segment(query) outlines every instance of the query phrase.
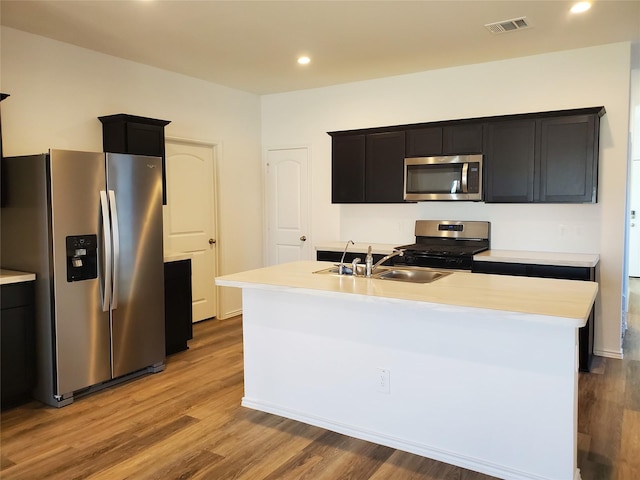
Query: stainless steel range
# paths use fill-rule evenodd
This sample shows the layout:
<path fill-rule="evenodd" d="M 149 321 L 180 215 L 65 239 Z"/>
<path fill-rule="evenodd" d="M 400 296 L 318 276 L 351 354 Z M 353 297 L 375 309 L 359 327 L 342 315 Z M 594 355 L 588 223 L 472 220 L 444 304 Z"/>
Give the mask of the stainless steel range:
<path fill-rule="evenodd" d="M 474 221 L 417 220 L 415 228 L 416 243 L 395 248 L 404 250 L 404 256 L 394 258 L 396 264 L 403 264 L 409 266 L 470 270 L 474 254 L 490 249 L 490 222 Z"/>

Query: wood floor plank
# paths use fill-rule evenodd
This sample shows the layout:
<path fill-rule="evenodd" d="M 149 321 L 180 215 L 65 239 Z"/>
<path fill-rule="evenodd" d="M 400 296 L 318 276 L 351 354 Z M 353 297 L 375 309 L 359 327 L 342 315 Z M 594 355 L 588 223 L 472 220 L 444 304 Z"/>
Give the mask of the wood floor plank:
<path fill-rule="evenodd" d="M 430 480 L 435 479 L 431 474 L 438 463 L 437 461 L 399 451 L 395 451 L 385 464 L 380 467 L 371 477 L 370 480 L 385 480 L 392 478 L 395 480 L 412 480 L 418 478 L 422 480 Z"/>
<path fill-rule="evenodd" d="M 619 476 L 629 478 L 635 478 L 640 479 L 640 411 L 635 410 L 625 409 L 623 414 L 621 438 L 625 440 L 621 443 L 620 452 L 616 464 L 620 472 Z M 629 477 L 630 473 L 635 473 L 635 476 Z"/>
<path fill-rule="evenodd" d="M 640 411 L 640 361 L 636 360 L 629 360 L 626 361 L 625 382 L 625 390 L 624 407 L 627 409 L 631 409 L 636 411 Z"/>

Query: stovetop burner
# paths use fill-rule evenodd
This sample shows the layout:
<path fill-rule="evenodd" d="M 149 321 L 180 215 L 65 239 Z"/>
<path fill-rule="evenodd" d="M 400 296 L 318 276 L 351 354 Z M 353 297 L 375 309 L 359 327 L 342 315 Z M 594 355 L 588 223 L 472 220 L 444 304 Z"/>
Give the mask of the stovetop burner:
<path fill-rule="evenodd" d="M 453 245 L 444 245 L 430 244 L 428 245 L 416 243 L 414 244 L 397 247 L 397 249 L 402 249 L 408 252 L 412 252 L 415 254 L 425 254 L 449 256 L 455 256 L 472 255 L 488 249 L 488 246 L 478 245 L 474 246 L 470 245 L 459 246 Z"/>
<path fill-rule="evenodd" d="M 397 247 L 397 249 L 405 250 L 403 257 L 395 257 L 407 265 L 440 268 L 471 269 L 473 255 L 489 249 L 489 232 L 490 226 L 489 222 L 434 221 L 418 220 L 415 227 L 416 243 Z"/>

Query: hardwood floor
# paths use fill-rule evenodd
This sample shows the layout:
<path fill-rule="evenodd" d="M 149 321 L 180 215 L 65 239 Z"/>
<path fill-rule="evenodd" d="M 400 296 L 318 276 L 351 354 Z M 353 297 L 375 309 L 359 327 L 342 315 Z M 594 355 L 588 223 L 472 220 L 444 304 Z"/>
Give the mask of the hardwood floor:
<path fill-rule="evenodd" d="M 166 370 L 80 399 L 59 410 L 34 402 L 1 413 L 0 479 L 161 479 L 332 480 L 344 479 L 401 480 L 487 480 L 491 477 L 268 414 L 239 407 L 243 390 L 241 317 L 225 321 L 209 321 L 196 324 L 189 350 L 168 357 Z M 600 479 L 632 480 L 640 478 L 640 279 L 634 281 L 628 331 L 625 340 L 625 360 L 601 359 L 594 373 L 579 375 L 579 444 L 578 461 L 583 480 Z"/>

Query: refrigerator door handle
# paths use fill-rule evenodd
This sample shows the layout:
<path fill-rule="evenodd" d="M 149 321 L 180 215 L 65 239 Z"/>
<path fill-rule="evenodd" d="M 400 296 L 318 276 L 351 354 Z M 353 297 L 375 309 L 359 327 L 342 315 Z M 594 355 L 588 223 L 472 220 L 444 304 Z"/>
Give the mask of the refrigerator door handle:
<path fill-rule="evenodd" d="M 111 233 L 111 229 L 109 219 L 108 201 L 106 191 L 102 190 L 100 192 L 101 212 L 103 232 L 104 246 L 105 251 L 103 269 L 103 276 L 104 283 L 102 286 L 102 309 L 104 313 L 109 310 L 111 298 L 111 282 L 112 260 Z"/>
<path fill-rule="evenodd" d="M 109 205 L 111 214 L 111 218 L 113 242 L 113 282 L 112 303 L 111 308 L 116 309 L 118 305 L 119 269 L 120 253 L 119 234 L 117 208 L 115 194 L 114 190 L 109 190 Z"/>

